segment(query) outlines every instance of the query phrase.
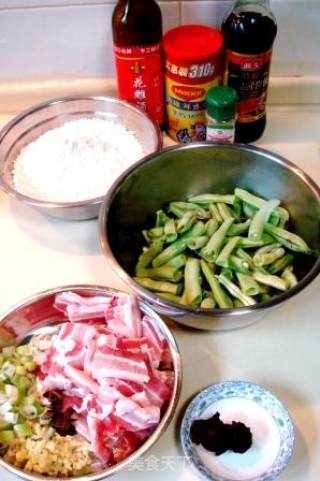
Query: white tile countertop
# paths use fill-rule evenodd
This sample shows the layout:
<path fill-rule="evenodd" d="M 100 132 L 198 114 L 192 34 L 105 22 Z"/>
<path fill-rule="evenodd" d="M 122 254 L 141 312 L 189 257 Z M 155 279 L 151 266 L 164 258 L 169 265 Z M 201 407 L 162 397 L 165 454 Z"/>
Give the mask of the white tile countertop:
<path fill-rule="evenodd" d="M 173 323 L 171 327 L 181 351 L 184 375 L 182 394 L 174 420 L 165 434 L 147 455 L 128 470 L 113 477 L 114 481 L 139 481 L 151 479 L 155 481 L 165 480 L 194 481 L 198 478 L 183 461 L 178 435 L 179 421 L 187 403 L 197 392 L 210 384 L 227 380 L 246 380 L 258 383 L 269 389 L 288 407 L 296 428 L 296 445 L 293 457 L 288 467 L 279 477 L 279 481 L 318 481 L 320 470 L 320 363 L 319 350 L 320 328 L 320 276 L 312 284 L 296 297 L 267 314 L 262 321 L 241 330 L 217 333 L 191 331 Z M 101 254 L 98 239 L 96 220 L 84 221 L 63 221 L 47 217 L 29 208 L 19 205 L 0 192 L 0 226 L 1 238 L 0 261 L 0 313 L 33 294 L 51 287 L 83 283 L 105 285 L 127 290 Z M 320 107 L 272 106 L 269 110 L 267 131 L 258 145 L 281 154 L 301 167 L 320 184 Z M 0 468 L 0 481 L 12 481 L 18 479 Z M 0 117 L 0 123 L 6 122 L 7 117 Z"/>

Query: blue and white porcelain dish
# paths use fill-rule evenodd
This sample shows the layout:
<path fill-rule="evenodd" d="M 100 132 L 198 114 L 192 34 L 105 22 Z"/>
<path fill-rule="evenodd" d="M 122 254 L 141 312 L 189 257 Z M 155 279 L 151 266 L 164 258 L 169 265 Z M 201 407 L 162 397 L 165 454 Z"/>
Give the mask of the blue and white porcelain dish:
<path fill-rule="evenodd" d="M 200 476 L 207 481 L 273 481 L 287 465 L 292 455 L 294 447 L 294 428 L 288 411 L 274 395 L 259 385 L 244 381 L 230 381 L 210 386 L 201 392 L 190 403 L 183 417 L 181 428 L 181 441 L 183 450 L 187 460 Z M 190 429 L 193 422 L 198 419 L 207 419 L 218 411 L 222 420 L 229 423 L 233 421 L 244 422 L 252 431 L 252 446 L 245 454 L 235 453 L 230 451 L 218 456 L 193 443 L 190 437 Z"/>

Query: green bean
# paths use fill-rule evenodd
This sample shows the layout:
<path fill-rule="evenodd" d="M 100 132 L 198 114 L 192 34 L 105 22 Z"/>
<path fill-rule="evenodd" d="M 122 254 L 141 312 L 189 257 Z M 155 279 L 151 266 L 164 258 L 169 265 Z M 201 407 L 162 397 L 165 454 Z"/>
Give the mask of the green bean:
<path fill-rule="evenodd" d="M 268 293 L 262 293 L 261 298 L 261 302 L 267 302 L 273 297 Z"/>
<path fill-rule="evenodd" d="M 227 289 L 232 296 L 240 300 L 246 306 L 248 306 L 256 304 L 256 303 L 255 299 L 250 296 L 249 296 L 241 291 L 238 286 L 231 281 L 222 274 L 221 273 L 218 277 L 219 282 Z"/>
<path fill-rule="evenodd" d="M 165 224 L 169 219 L 169 218 L 162 209 L 161 209 L 156 212 L 156 227 L 163 227 Z"/>
<path fill-rule="evenodd" d="M 238 242 L 239 242 L 239 237 L 236 236 L 229 239 L 226 245 L 225 245 L 216 259 L 216 264 L 222 267 L 229 267 L 230 263 L 229 260 L 229 256 L 230 258 L 231 254 L 236 247 Z"/>
<path fill-rule="evenodd" d="M 202 271 L 212 291 L 213 296 L 217 303 L 220 308 L 233 308 L 233 302 L 224 290 L 220 285 L 219 282 L 211 270 L 207 262 L 201 259 L 200 263 Z"/>
<path fill-rule="evenodd" d="M 259 283 L 267 285 L 275 288 L 279 290 L 285 291 L 286 289 L 286 284 L 284 280 L 277 276 L 268 274 L 264 274 L 260 272 L 256 271 L 254 271 L 252 275 L 255 280 Z"/>
<path fill-rule="evenodd" d="M 184 254 L 180 254 L 172 258 L 165 264 L 163 265 L 168 266 L 172 266 L 178 268 L 178 269 L 182 267 L 186 264 L 186 260 L 187 258 Z"/>
<path fill-rule="evenodd" d="M 187 231 L 194 225 L 197 220 L 195 215 L 193 211 L 186 211 L 183 216 L 179 220 L 177 223 L 177 227 L 176 228 L 177 232 L 181 234 L 186 232 Z"/>
<path fill-rule="evenodd" d="M 148 230 L 148 234 L 151 239 L 156 238 L 157 238 L 161 237 L 164 233 L 164 228 L 162 227 L 155 227 Z"/>
<path fill-rule="evenodd" d="M 216 205 L 214 204 L 210 204 L 209 207 L 209 211 L 211 214 L 212 218 L 217 220 L 220 225 L 223 221 L 223 220 Z"/>
<path fill-rule="evenodd" d="M 200 281 L 201 281 L 200 270 L 200 263 L 199 259 L 188 257 L 185 267 L 184 280 L 185 278 L 185 285 L 186 297 L 190 305 L 199 305 L 202 300 L 202 293 Z"/>
<path fill-rule="evenodd" d="M 285 255 L 285 251 L 281 246 L 280 248 L 280 244 L 274 243 L 276 244 L 271 244 L 260 248 L 256 251 L 253 257 L 253 261 L 256 266 L 265 266 L 271 264 L 277 260 L 278 259 Z"/>
<path fill-rule="evenodd" d="M 232 211 L 226 204 L 222 203 L 218 203 L 216 204 L 220 214 L 221 218 L 224 220 L 231 218 L 235 219 L 235 217 Z"/>
<path fill-rule="evenodd" d="M 249 263 L 245 260 L 234 255 L 231 255 L 230 258 L 230 263 L 229 267 L 237 272 L 240 272 L 245 274 L 249 272 Z"/>
<path fill-rule="evenodd" d="M 236 252 L 236 255 L 240 258 L 247 262 L 248 265 L 250 269 L 254 270 L 255 268 L 255 266 L 252 258 L 244 249 L 240 248 L 238 248 Z"/>
<path fill-rule="evenodd" d="M 216 304 L 215 299 L 212 297 L 207 297 L 203 299 L 200 305 L 201 308 L 210 309 L 214 308 Z"/>
<path fill-rule="evenodd" d="M 153 259 L 152 264 L 153 267 L 159 267 L 166 263 L 171 259 L 181 253 L 185 251 L 187 247 L 186 245 L 186 241 L 181 238 L 171 244 L 167 247 L 157 256 Z"/>
<path fill-rule="evenodd" d="M 212 194 L 208 193 L 210 194 L 203 194 L 191 197 L 188 200 L 195 203 L 207 205 L 207 204 L 216 203 L 224 203 L 233 205 L 234 199 L 234 195 L 228 195 Z"/>
<path fill-rule="evenodd" d="M 245 222 L 241 223 L 236 223 L 231 226 L 228 232 L 229 237 L 230 236 L 239 235 L 244 233 L 247 232 L 251 223 L 251 219 L 247 219 Z"/>
<path fill-rule="evenodd" d="M 258 209 L 251 205 L 245 202 L 243 202 L 243 211 L 246 217 L 252 219 L 257 211 L 258 211 Z"/>
<path fill-rule="evenodd" d="M 187 239 L 191 237 L 198 236 L 206 235 L 206 231 L 205 224 L 201 221 L 197 221 L 190 230 L 184 233 L 181 237 L 181 239 Z"/>
<path fill-rule="evenodd" d="M 163 281 L 157 281 L 147 278 L 142 278 L 134 277 L 134 279 L 138 284 L 147 289 L 158 292 L 165 292 L 170 293 L 175 295 L 179 295 L 180 294 L 182 289 L 182 285 L 180 284 L 174 284 L 169 282 Z"/>
<path fill-rule="evenodd" d="M 273 263 L 269 266 L 268 270 L 270 273 L 271 274 L 276 274 L 279 272 L 280 272 L 293 262 L 294 258 L 295 257 L 291 254 L 287 254 L 285 255 L 279 259 L 278 259 Z"/>
<path fill-rule="evenodd" d="M 237 197 L 235 196 L 233 204 L 233 208 L 235 216 L 237 220 L 240 220 L 242 216 L 242 204 L 241 200 Z"/>
<path fill-rule="evenodd" d="M 173 282 L 178 282 L 182 279 L 183 275 L 179 269 L 175 267 L 166 265 L 161 265 L 163 266 L 150 268 L 148 269 L 140 270 L 137 277 L 150 278 L 154 280 L 163 280 Z"/>
<path fill-rule="evenodd" d="M 294 251 L 300 252 L 308 254 L 312 252 L 306 243 L 301 237 L 286 230 L 280 227 L 276 227 L 269 223 L 265 224 L 265 230 L 270 234 L 277 240 L 286 247 Z"/>
<path fill-rule="evenodd" d="M 214 261 L 218 256 L 218 255 L 227 233 L 234 220 L 233 218 L 227 218 L 215 233 L 211 237 L 208 243 L 205 247 L 201 249 L 200 254 L 205 259 L 208 261 Z"/>
<path fill-rule="evenodd" d="M 205 246 L 207 243 L 209 239 L 207 236 L 194 236 L 196 237 L 192 237 L 186 240 L 187 246 L 190 250 L 197 250 Z"/>
<path fill-rule="evenodd" d="M 137 263 L 135 271 L 136 271 L 136 275 L 139 275 L 139 272 L 149 266 L 154 258 L 162 251 L 163 247 L 163 243 L 159 241 L 154 241 L 140 256 Z"/>
<path fill-rule="evenodd" d="M 250 296 L 255 296 L 262 292 L 261 291 L 259 284 L 253 279 L 251 275 L 244 274 L 237 272 L 236 274 L 241 290 L 246 294 Z"/>
<path fill-rule="evenodd" d="M 179 296 L 166 292 L 155 292 L 155 294 L 169 301 L 181 304 L 181 296 Z"/>
<path fill-rule="evenodd" d="M 270 217 L 272 212 L 279 206 L 280 202 L 281 201 L 273 199 L 275 200 L 270 200 L 265 203 L 256 213 L 253 218 L 250 226 L 248 235 L 249 239 L 255 240 L 259 240 L 261 239 L 265 224 L 266 224 Z"/>
<path fill-rule="evenodd" d="M 284 270 L 281 275 L 281 277 L 285 282 L 288 289 L 294 287 L 296 284 L 297 286 L 298 281 L 294 273 L 293 272 L 293 266 L 291 265 L 292 266 L 287 266 Z"/>
<path fill-rule="evenodd" d="M 187 211 L 193 211 L 198 218 L 203 219 L 208 219 L 211 215 L 204 209 L 199 205 L 189 202 L 182 202 L 178 201 L 176 202 L 171 202 L 170 204 L 172 208 L 172 205 L 174 209 L 178 209 L 179 214 L 182 211 L 186 212 Z"/>
<path fill-rule="evenodd" d="M 175 202 L 171 202 L 169 205 L 168 209 L 168 213 L 171 213 L 175 215 L 178 219 L 182 218 L 185 212 L 185 209 L 180 208 L 182 207 L 177 206 Z"/>
<path fill-rule="evenodd" d="M 207 221 L 205 225 L 206 233 L 210 238 L 213 234 L 218 229 L 219 225 L 218 221 L 214 218 L 211 218 L 211 219 Z"/>
<path fill-rule="evenodd" d="M 242 189 L 236 187 L 235 191 L 235 195 L 241 199 L 242 201 L 252 205 L 253 206 L 259 209 L 267 202 L 266 200 L 256 196 Z M 289 214 L 287 210 L 282 207 L 277 207 L 276 211 L 278 216 L 284 220 L 287 221 L 289 218 Z"/>
<path fill-rule="evenodd" d="M 242 237 L 241 236 L 239 241 L 238 246 L 242 248 L 252 248 L 259 247 L 263 246 L 267 244 L 274 243 L 274 238 L 269 235 L 265 233 L 264 233 L 261 240 L 259 241 L 253 241 L 247 238 Z"/>
<path fill-rule="evenodd" d="M 184 289 L 183 293 L 180 299 L 180 303 L 184 305 L 188 305 L 188 302 L 186 294 L 186 289 Z"/>
<path fill-rule="evenodd" d="M 221 269 L 221 274 L 222 274 L 226 277 L 231 280 L 233 279 L 233 273 L 232 269 L 224 267 L 224 268 Z"/>
<path fill-rule="evenodd" d="M 176 231 L 176 228 L 174 219 L 168 219 L 165 224 L 164 227 L 164 234 L 166 238 L 166 241 L 170 243 L 175 241 L 176 240 L 177 240 L 178 235 Z"/>
<path fill-rule="evenodd" d="M 235 299 L 234 302 L 234 307 L 238 308 L 243 307 L 245 307 L 245 304 L 241 301 L 239 300 L 241 299 Z"/>

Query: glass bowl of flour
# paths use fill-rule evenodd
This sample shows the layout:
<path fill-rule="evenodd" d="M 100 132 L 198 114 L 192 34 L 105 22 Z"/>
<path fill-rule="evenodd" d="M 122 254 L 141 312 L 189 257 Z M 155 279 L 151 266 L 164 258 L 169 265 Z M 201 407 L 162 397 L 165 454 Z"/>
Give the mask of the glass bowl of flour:
<path fill-rule="evenodd" d="M 22 113 L 6 125 L 0 133 L 0 187 L 14 198 L 53 216 L 69 219 L 87 219 L 96 217 L 104 196 L 114 181 L 129 167 L 143 157 L 161 149 L 162 141 L 160 130 L 156 123 L 141 110 L 124 101 L 107 97 L 69 97 L 50 100 L 38 105 Z"/>

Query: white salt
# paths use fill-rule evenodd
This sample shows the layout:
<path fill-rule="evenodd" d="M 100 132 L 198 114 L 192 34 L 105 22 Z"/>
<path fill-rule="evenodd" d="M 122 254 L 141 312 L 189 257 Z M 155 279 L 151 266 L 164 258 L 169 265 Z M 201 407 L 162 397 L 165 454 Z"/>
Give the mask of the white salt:
<path fill-rule="evenodd" d="M 104 195 L 115 179 L 128 167 L 143 156 L 143 148 L 134 133 L 126 129 L 125 125 L 109 120 L 94 118 L 82 118 L 82 119 L 70 121 L 45 133 L 23 148 L 15 161 L 13 174 L 15 187 L 20 193 L 36 199 L 54 202 L 72 202 L 92 199 Z"/>

